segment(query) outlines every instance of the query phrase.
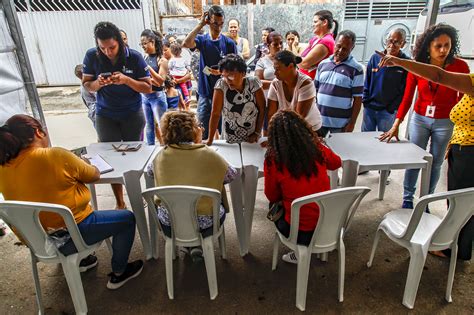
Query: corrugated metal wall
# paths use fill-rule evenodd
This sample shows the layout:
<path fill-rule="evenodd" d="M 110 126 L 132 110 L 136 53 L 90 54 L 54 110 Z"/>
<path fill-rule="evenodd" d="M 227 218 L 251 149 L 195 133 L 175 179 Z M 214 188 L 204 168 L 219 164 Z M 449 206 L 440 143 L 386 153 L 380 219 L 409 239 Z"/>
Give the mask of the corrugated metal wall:
<path fill-rule="evenodd" d="M 18 17 L 25 39 L 32 66 L 36 84 L 41 85 L 70 85 L 80 83 L 74 75 L 74 66 L 81 63 L 87 49 L 95 46 L 93 34 L 93 29 L 97 22 L 104 21 L 110 21 L 127 32 L 130 47 L 139 50 L 139 36 L 143 29 L 151 27 L 148 11 L 148 1 L 130 0 L 119 1 L 113 0 L 104 0 L 95 2 L 67 0 L 44 0 L 38 1 L 24 0 L 22 1 L 15 1 Z"/>

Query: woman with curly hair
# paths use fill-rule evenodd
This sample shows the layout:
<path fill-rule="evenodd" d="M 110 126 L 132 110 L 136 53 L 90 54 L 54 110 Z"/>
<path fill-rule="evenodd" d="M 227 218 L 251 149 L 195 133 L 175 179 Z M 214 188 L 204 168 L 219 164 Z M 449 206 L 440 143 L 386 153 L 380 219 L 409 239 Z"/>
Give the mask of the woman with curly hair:
<path fill-rule="evenodd" d="M 461 98 L 462 94 L 445 86 L 435 83 L 409 72 L 407 79 L 405 92 L 394 123 L 391 129 L 380 136 L 380 140 L 389 140 L 394 137 L 398 140 L 399 127 L 411 106 L 415 91 L 418 87 L 418 97 L 414 106 L 414 112 L 408 127 L 409 129 L 410 141 L 423 149 L 427 148 L 428 140 L 431 144 L 429 151 L 433 157 L 429 190 L 430 194 L 434 193 L 440 174 L 445 152 L 453 130 L 453 124 L 449 118 L 450 111 Z M 449 25 L 440 23 L 429 27 L 417 40 L 413 53 L 416 61 L 436 66 L 451 72 L 469 73 L 469 67 L 464 61 L 456 57 L 459 51 L 459 39 L 456 29 Z M 412 209 L 419 169 L 410 169 L 405 172 L 403 200 L 402 207 Z"/>
<path fill-rule="evenodd" d="M 155 130 L 155 121 L 157 124 L 166 111 L 168 107 L 164 90 L 164 83 L 168 70 L 168 60 L 163 55 L 163 46 L 161 33 L 146 28 L 141 34 L 140 44 L 145 53 L 145 60 L 148 65 L 147 69 L 148 69 L 152 78 L 152 93 L 146 93 L 142 94 L 142 104 L 146 122 L 146 140 L 149 145 L 155 145 L 155 135 L 161 144 L 162 140 L 161 133 L 158 128 Z"/>
<path fill-rule="evenodd" d="M 270 203 L 282 202 L 285 213 L 275 224 L 278 230 L 287 237 L 289 236 L 291 219 L 291 203 L 297 198 L 312 194 L 329 190 L 330 184 L 327 174 L 327 170 L 335 170 L 341 167 L 341 158 L 319 141 L 318 137 L 309 124 L 296 112 L 289 110 L 283 110 L 276 113 L 270 121 L 268 132 L 268 144 L 264 164 L 264 191 Z M 302 207 L 300 211 L 300 223 L 297 243 L 308 247 L 319 218 L 319 207 L 315 204 L 309 204 Z M 298 263 L 294 251 L 282 256 L 283 261 L 291 263 Z"/>
<path fill-rule="evenodd" d="M 156 186 L 185 185 L 204 187 L 215 189 L 222 191 L 223 203 L 219 211 L 221 225 L 225 220 L 226 193 L 223 185 L 233 180 L 237 174 L 236 170 L 211 148 L 201 143 L 203 130 L 194 113 L 185 111 L 168 111 L 163 116 L 160 123 L 165 147 L 159 153 L 153 161 L 153 171 Z M 212 201 L 204 196 L 199 202 L 197 207 L 198 223 L 203 237 L 209 237 L 212 233 Z M 158 203 L 157 214 L 166 235 L 171 236 L 171 227 L 167 209 Z M 201 248 L 193 248 L 190 253 L 194 260 L 199 260 L 202 253 Z"/>

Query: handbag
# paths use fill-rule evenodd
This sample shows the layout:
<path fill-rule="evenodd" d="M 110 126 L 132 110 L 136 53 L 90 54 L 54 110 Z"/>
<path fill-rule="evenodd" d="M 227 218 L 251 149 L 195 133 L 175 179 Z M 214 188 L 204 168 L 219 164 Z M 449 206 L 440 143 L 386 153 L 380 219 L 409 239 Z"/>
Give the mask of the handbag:
<path fill-rule="evenodd" d="M 284 209 L 281 201 L 270 204 L 270 208 L 267 214 L 267 218 L 271 221 L 274 222 L 278 221 L 283 215 L 284 213 Z"/>

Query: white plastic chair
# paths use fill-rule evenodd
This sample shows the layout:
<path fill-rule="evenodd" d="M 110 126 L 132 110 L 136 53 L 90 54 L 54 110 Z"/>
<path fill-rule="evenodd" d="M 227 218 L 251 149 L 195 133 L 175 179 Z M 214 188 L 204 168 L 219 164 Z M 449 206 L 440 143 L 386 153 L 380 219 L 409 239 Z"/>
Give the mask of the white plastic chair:
<path fill-rule="evenodd" d="M 305 310 L 307 287 L 311 257 L 311 253 L 325 253 L 337 249 L 339 253 L 339 301 L 343 302 L 345 263 L 345 248 L 343 240 L 344 230 L 355 211 L 364 197 L 370 190 L 368 187 L 348 187 L 319 193 L 299 198 L 294 200 L 291 206 L 291 218 L 290 233 L 288 239 L 277 230 L 275 236 L 273 246 L 273 255 L 272 270 L 276 270 L 278 259 L 279 240 L 285 245 L 294 251 L 298 260 L 297 269 L 296 300 L 296 307 L 302 311 Z M 320 214 L 319 219 L 309 246 L 298 245 L 297 240 L 300 212 L 300 207 L 310 203 L 316 203 L 320 209 Z"/>
<path fill-rule="evenodd" d="M 452 302 L 451 294 L 454 278 L 457 255 L 457 241 L 460 230 L 474 213 L 474 188 L 469 188 L 423 196 L 416 205 L 414 210 L 408 209 L 401 209 L 389 212 L 384 217 L 378 228 L 376 233 L 370 258 L 366 266 L 371 267 L 380 236 L 382 230 L 393 242 L 408 249 L 410 256 L 410 261 L 402 304 L 409 309 L 413 309 L 421 276 L 428 252 L 451 248 L 451 255 L 447 286 L 445 298 L 448 302 Z M 424 212 L 426 207 L 430 202 L 449 199 L 449 207 L 443 219 Z"/>
<path fill-rule="evenodd" d="M 61 264 L 70 292 L 76 313 L 79 314 L 86 314 L 88 310 L 79 269 L 79 264 L 81 260 L 89 255 L 93 252 L 100 246 L 101 242 L 91 245 L 87 245 L 84 241 L 80 233 L 71 211 L 67 207 L 55 204 L 17 201 L 0 201 L 0 218 L 4 220 L 8 225 L 15 228 L 16 231 L 26 243 L 30 250 L 31 255 L 33 275 L 35 283 L 36 293 L 36 297 L 40 314 L 44 314 L 44 307 L 41 296 L 41 290 L 37 266 L 37 262 Z M 73 242 L 78 252 L 67 256 L 62 255 L 59 251 L 50 241 L 47 234 L 40 223 L 39 216 L 39 212 L 51 212 L 60 215 L 63 219 Z"/>
<path fill-rule="evenodd" d="M 170 299 L 174 299 L 173 270 L 173 264 L 172 260 L 176 257 L 175 250 L 176 246 L 192 247 L 201 245 L 203 249 L 203 253 L 207 275 L 210 294 L 210 299 L 214 300 L 218 294 L 213 240 L 218 239 L 222 258 L 226 259 L 224 224 L 220 225 L 219 218 L 219 211 L 221 200 L 221 194 L 218 190 L 201 187 L 179 185 L 175 186 L 165 186 L 148 189 L 142 193 L 148 204 L 149 209 L 155 209 L 154 198 L 155 196 L 159 198 L 168 211 L 171 227 L 171 237 L 166 236 L 163 232 L 160 222 L 155 212 L 153 216 L 155 223 L 165 240 L 165 260 L 168 295 Z M 208 197 L 212 198 L 213 208 L 213 233 L 210 237 L 203 238 L 198 227 L 196 208 L 201 197 Z"/>

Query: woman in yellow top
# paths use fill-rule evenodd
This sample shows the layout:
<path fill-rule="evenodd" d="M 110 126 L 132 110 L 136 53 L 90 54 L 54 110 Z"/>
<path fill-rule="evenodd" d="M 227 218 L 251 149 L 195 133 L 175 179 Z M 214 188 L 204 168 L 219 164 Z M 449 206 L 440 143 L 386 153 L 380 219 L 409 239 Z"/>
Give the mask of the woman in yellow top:
<path fill-rule="evenodd" d="M 85 243 L 90 245 L 113 236 L 112 272 L 106 288 L 116 289 L 122 286 L 129 280 L 139 275 L 143 267 L 143 263 L 140 259 L 131 263 L 127 263 L 130 251 L 134 240 L 135 230 L 135 218 L 132 212 L 125 210 L 93 211 L 90 205 L 90 193 L 85 184 L 94 182 L 101 177 L 98 169 L 65 149 L 48 147 L 47 133 L 38 120 L 26 115 L 15 115 L 8 119 L 5 125 L 0 127 L 0 191 L 6 200 L 13 200 L 62 204 L 71 210 Z M 40 214 L 40 221 L 47 233 L 65 227 L 60 215 L 45 212 Z M 80 270 L 85 271 L 97 265 L 97 258 L 91 254 L 80 262 Z M 58 249 L 65 256 L 77 252 L 71 240 Z"/>
<path fill-rule="evenodd" d="M 400 66 L 413 73 L 435 83 L 443 85 L 460 92 L 464 93 L 463 97 L 452 109 L 450 113 L 450 118 L 454 125 L 453 134 L 451 138 L 447 153 L 448 165 L 448 190 L 453 190 L 471 187 L 474 187 L 474 73 L 468 74 L 450 72 L 438 67 L 432 65 L 386 55 L 382 59 L 379 66 Z M 470 260 L 472 251 L 472 243 L 474 236 L 474 220 L 472 216 L 461 230 L 458 240 L 458 258 L 464 260 Z M 433 252 L 435 255 L 447 257 L 451 254 L 449 249 L 438 252 Z"/>

